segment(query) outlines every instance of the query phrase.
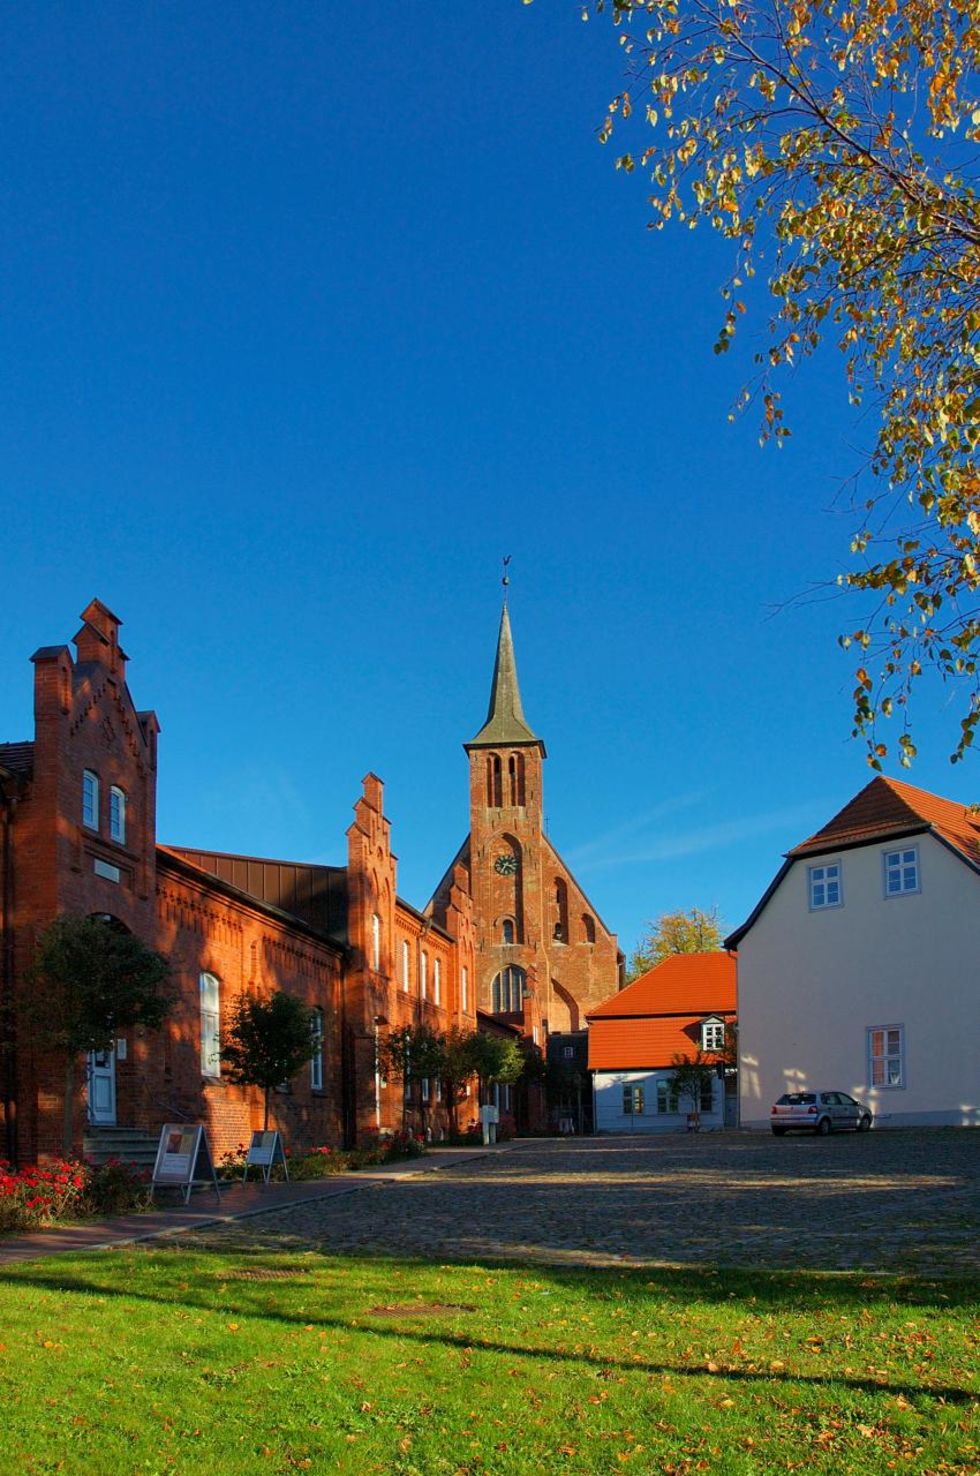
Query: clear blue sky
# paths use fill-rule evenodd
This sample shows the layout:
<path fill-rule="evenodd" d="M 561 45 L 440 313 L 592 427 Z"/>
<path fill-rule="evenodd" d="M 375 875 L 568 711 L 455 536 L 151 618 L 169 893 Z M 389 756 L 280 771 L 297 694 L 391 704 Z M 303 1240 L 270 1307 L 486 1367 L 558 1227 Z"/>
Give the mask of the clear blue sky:
<path fill-rule="evenodd" d="M 713 357 L 726 248 L 705 234 L 648 232 L 642 180 L 620 176 L 593 133 L 619 80 L 620 54 L 607 23 L 581 24 L 573 0 L 387 5 L 109 4 L 92 9 L 66 4 L 5 8 L 1 18 L 0 474 L 4 509 L 0 737 L 20 740 L 31 733 L 31 651 L 74 635 L 79 610 L 96 594 L 122 617 L 134 699 L 162 720 L 159 838 L 174 842 L 339 863 L 361 776 L 371 768 L 385 780 L 403 896 L 421 906 L 467 829 L 467 768 L 461 745 L 484 720 L 499 608 L 499 557 L 513 554 L 512 614 L 526 714 L 547 743 L 546 804 L 551 836 L 627 950 L 648 918 L 669 909 L 717 905 L 731 927 L 743 920 L 788 847 L 822 823 L 871 776 L 849 732 L 850 665 L 833 640 L 858 610 L 830 602 L 770 612 L 843 565 L 852 520 L 831 505 L 867 434 L 850 417 L 832 349 L 787 388 L 794 438 L 782 453 L 758 449 L 754 424 L 725 418 L 763 314 L 748 319 L 742 356 Z M 969 801 L 977 796 L 975 763 L 949 768 L 955 725 L 938 689 L 920 706 L 914 783 Z"/>

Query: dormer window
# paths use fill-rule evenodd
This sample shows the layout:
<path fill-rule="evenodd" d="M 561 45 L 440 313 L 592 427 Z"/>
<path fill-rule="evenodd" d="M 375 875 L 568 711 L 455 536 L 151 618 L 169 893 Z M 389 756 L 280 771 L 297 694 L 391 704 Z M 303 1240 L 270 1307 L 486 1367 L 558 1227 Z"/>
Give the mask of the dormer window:
<path fill-rule="evenodd" d="M 701 1049 L 706 1052 L 719 1052 L 724 1050 L 725 1042 L 725 1021 L 719 1017 L 709 1017 L 701 1023 Z"/>
<path fill-rule="evenodd" d="M 83 774 L 82 813 L 82 822 L 85 827 L 95 831 L 99 830 L 99 812 L 100 782 L 98 777 L 93 771 L 85 770 Z"/>
<path fill-rule="evenodd" d="M 117 786 L 112 786 L 110 790 L 110 803 L 109 814 L 111 839 L 120 844 L 125 844 L 126 840 L 127 808 L 127 798 L 125 792 Z"/>

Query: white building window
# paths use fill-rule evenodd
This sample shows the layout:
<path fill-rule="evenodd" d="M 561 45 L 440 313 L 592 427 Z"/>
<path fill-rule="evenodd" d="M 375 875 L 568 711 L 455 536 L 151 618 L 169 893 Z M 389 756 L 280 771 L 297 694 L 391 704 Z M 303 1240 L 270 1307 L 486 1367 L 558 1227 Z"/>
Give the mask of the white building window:
<path fill-rule="evenodd" d="M 371 943 L 372 969 L 377 972 L 381 966 L 381 920 L 379 914 L 373 913 L 371 921 Z"/>
<path fill-rule="evenodd" d="M 83 774 L 82 809 L 82 822 L 85 827 L 97 831 L 99 827 L 99 808 L 100 782 L 98 777 L 93 771 L 85 770 Z"/>
<path fill-rule="evenodd" d="M 403 992 L 409 992 L 410 986 L 410 945 L 407 940 L 403 940 L 401 953 L 402 961 L 401 973 L 402 975 L 402 986 Z"/>
<path fill-rule="evenodd" d="M 421 1099 L 424 1103 L 428 1103 L 430 1100 L 430 1079 L 427 1077 L 421 1079 Z"/>
<path fill-rule="evenodd" d="M 126 840 L 127 810 L 127 798 L 125 792 L 117 786 L 112 786 L 110 790 L 109 825 L 111 839 L 121 844 L 125 844 Z"/>
<path fill-rule="evenodd" d="M 642 1085 L 624 1085 L 623 1090 L 623 1116 L 639 1116 L 644 1114 L 645 1102 L 645 1093 Z"/>
<path fill-rule="evenodd" d="M 886 898 L 920 891 L 917 846 L 883 853 L 884 869 L 884 887 Z"/>
<path fill-rule="evenodd" d="M 324 1017 L 322 1009 L 316 1008 L 312 1011 L 310 1020 L 311 1042 L 314 1052 L 310 1061 L 310 1086 L 312 1091 L 321 1091 L 323 1087 L 323 1061 Z"/>
<path fill-rule="evenodd" d="M 420 997 L 424 1002 L 428 997 L 428 955 L 424 950 L 421 954 L 420 965 Z"/>
<path fill-rule="evenodd" d="M 679 1101 L 678 1094 L 669 1080 L 657 1080 L 657 1114 L 677 1114 L 679 1110 Z"/>
<path fill-rule="evenodd" d="M 461 1009 L 464 1014 L 468 1012 L 469 1007 L 468 970 L 464 965 L 461 970 Z"/>
<path fill-rule="evenodd" d="M 202 1075 L 211 1078 L 219 1078 L 221 1069 L 220 1052 L 220 984 L 218 978 L 209 973 L 201 973 L 199 980 L 200 1002 L 200 1046 Z"/>
<path fill-rule="evenodd" d="M 868 1050 L 868 1086 L 874 1088 L 903 1088 L 905 1084 L 904 1049 L 904 1026 L 899 1026 L 871 1027 L 867 1032 Z"/>
<path fill-rule="evenodd" d="M 437 957 L 433 963 L 433 1000 L 436 1005 L 440 1005 L 442 996 L 441 987 L 441 960 Z"/>
<path fill-rule="evenodd" d="M 831 863 L 823 865 L 808 867 L 809 903 L 811 910 L 817 910 L 842 906 L 841 867 L 840 863 Z"/>
<path fill-rule="evenodd" d="M 718 1052 L 724 1050 L 725 1040 L 725 1024 L 721 1021 L 710 1020 L 702 1023 L 702 1050 L 710 1052 Z"/>

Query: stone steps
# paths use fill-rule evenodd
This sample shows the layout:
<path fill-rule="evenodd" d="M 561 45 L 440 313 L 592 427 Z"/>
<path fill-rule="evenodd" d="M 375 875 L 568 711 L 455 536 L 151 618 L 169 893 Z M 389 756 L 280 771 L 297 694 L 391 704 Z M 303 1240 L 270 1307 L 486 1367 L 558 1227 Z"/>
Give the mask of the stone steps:
<path fill-rule="evenodd" d="M 101 1166 L 113 1158 L 141 1169 L 152 1169 L 155 1163 L 158 1139 L 139 1129 L 122 1127 L 90 1127 L 83 1138 L 83 1156 L 89 1161 Z"/>

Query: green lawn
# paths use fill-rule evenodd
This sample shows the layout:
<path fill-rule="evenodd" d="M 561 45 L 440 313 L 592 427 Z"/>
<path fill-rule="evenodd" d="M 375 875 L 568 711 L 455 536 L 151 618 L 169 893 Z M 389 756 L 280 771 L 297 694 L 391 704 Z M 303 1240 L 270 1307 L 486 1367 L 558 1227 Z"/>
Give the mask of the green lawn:
<path fill-rule="evenodd" d="M 525 1473 L 851 1471 L 978 1472 L 976 1284 L 844 1275 L 450 1266 L 392 1260 L 191 1251 L 158 1246 L 26 1263 L 0 1271 L 0 1471 L 110 1473 L 345 1471 L 359 1473 Z"/>

